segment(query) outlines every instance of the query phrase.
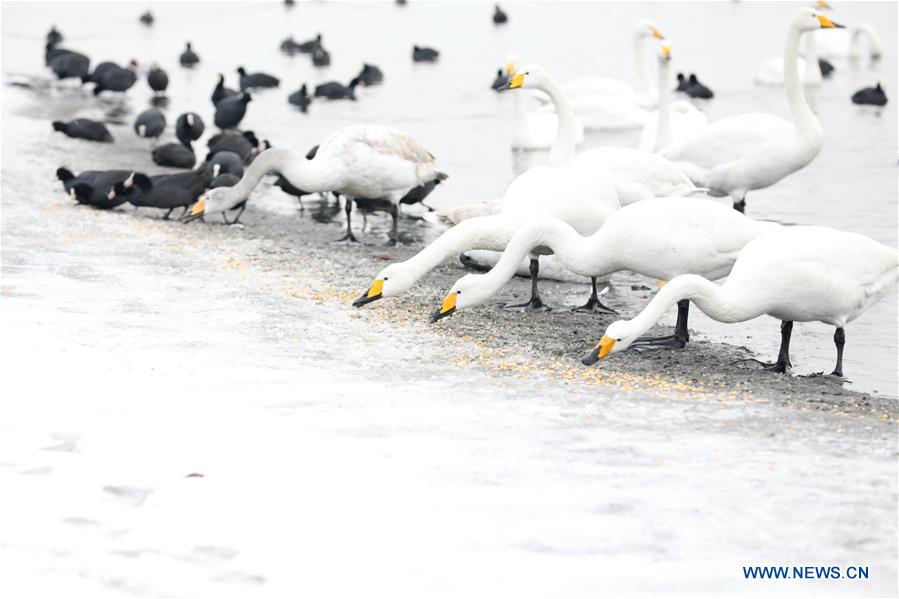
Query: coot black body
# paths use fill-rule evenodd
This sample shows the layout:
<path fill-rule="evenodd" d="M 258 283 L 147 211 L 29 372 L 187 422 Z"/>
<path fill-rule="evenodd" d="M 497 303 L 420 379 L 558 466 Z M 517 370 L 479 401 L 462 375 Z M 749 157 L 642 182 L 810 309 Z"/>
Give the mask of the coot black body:
<path fill-rule="evenodd" d="M 279 79 L 271 75 L 264 73 L 247 73 L 243 67 L 239 67 L 237 71 L 239 74 L 240 88 L 243 93 L 248 89 L 269 88 L 278 87 L 280 83 Z"/>
<path fill-rule="evenodd" d="M 179 61 L 182 66 L 190 68 L 199 63 L 200 59 L 197 53 L 193 51 L 191 43 L 187 41 L 185 51 L 179 56 Z"/>
<path fill-rule="evenodd" d="M 303 42 L 294 44 L 294 51 L 301 53 L 311 53 L 316 47 L 320 47 L 322 44 L 322 34 L 317 34 L 316 38 Z"/>
<path fill-rule="evenodd" d="M 203 168 L 213 176 L 217 176 L 222 173 L 228 173 L 240 177 L 244 175 L 244 162 L 240 155 L 234 152 L 228 151 L 220 151 L 213 154 L 211 152 L 203 166 Z"/>
<path fill-rule="evenodd" d="M 154 109 L 148 109 L 138 115 L 134 123 L 134 129 L 138 136 L 148 138 L 158 138 L 164 131 L 166 124 L 166 120 L 164 115 L 161 111 Z"/>
<path fill-rule="evenodd" d="M 293 105 L 298 106 L 302 112 L 306 112 L 308 107 L 312 100 L 308 94 L 307 86 L 304 82 L 300 89 L 288 96 L 288 102 Z"/>
<path fill-rule="evenodd" d="M 434 62 L 438 60 L 440 52 L 435 49 L 427 47 L 420 47 L 416 45 L 413 48 L 413 61 L 418 62 Z"/>
<path fill-rule="evenodd" d="M 853 103 L 861 105 L 866 105 L 883 106 L 887 104 L 888 99 L 880 83 L 877 83 L 875 87 L 870 87 L 864 88 L 854 93 L 851 99 Z"/>
<path fill-rule="evenodd" d="M 252 95 L 245 93 L 241 93 L 237 95 L 224 98 L 217 103 L 214 119 L 215 125 L 221 129 L 227 129 L 237 127 L 246 114 L 247 105 L 252 99 Z"/>
<path fill-rule="evenodd" d="M 152 159 L 157 165 L 179 168 L 193 168 L 196 163 L 196 158 L 192 146 L 183 144 L 179 142 L 172 142 L 158 146 L 152 150 Z"/>
<path fill-rule="evenodd" d="M 169 79 L 167 73 L 157 65 L 153 65 L 149 72 L 147 74 L 147 80 L 148 84 L 153 91 L 157 93 L 165 92 L 169 83 Z"/>
<path fill-rule="evenodd" d="M 46 49 L 45 58 L 46 65 L 51 69 L 58 79 L 77 78 L 85 81 L 89 79 L 90 63 L 90 59 L 85 55 L 81 53 L 48 45 Z"/>
<path fill-rule="evenodd" d="M 686 92 L 689 82 L 688 78 L 684 74 L 680 72 L 676 75 L 678 83 L 675 91 L 680 92 Z"/>
<path fill-rule="evenodd" d="M 691 73 L 688 82 L 687 87 L 685 91 L 690 98 L 709 99 L 714 97 L 713 91 L 699 81 L 695 74 Z"/>
<path fill-rule="evenodd" d="M 103 123 L 89 119 L 79 118 L 69 122 L 55 121 L 52 124 L 54 130 L 64 133 L 67 137 L 91 141 L 109 143 L 114 141 L 112 136 L 109 131 Z"/>
<path fill-rule="evenodd" d="M 364 63 L 362 70 L 359 74 L 358 77 L 362 85 L 367 86 L 379 85 L 383 82 L 384 76 L 380 68 L 375 65 Z"/>
<path fill-rule="evenodd" d="M 232 187 L 240 181 L 241 178 L 229 173 L 223 173 L 215 176 L 207 188 L 211 189 L 221 187 Z"/>
<path fill-rule="evenodd" d="M 238 95 L 239 91 L 226 87 L 224 84 L 224 75 L 219 74 L 219 80 L 215 88 L 211 97 L 213 105 L 217 105 L 224 98 Z"/>
<path fill-rule="evenodd" d="M 356 100 L 355 89 L 360 83 L 360 79 L 356 77 L 346 86 L 336 81 L 326 82 L 315 87 L 314 97 L 323 97 L 330 100 L 347 99 L 354 101 Z"/>
<path fill-rule="evenodd" d="M 835 67 L 828 61 L 824 59 L 818 59 L 819 65 L 822 77 L 826 78 L 830 77 L 835 70 Z"/>
<path fill-rule="evenodd" d="M 155 20 L 153 14 L 148 10 L 140 16 L 139 21 L 146 26 L 152 26 Z"/>
<path fill-rule="evenodd" d="M 95 96 L 105 91 L 110 91 L 123 93 L 132 87 L 138 79 L 134 63 L 125 68 L 120 67 L 114 64 L 104 69 L 95 84 L 93 92 Z"/>
<path fill-rule="evenodd" d="M 211 155 L 221 152 L 232 152 L 238 155 L 245 164 L 249 163 L 262 146 L 253 131 L 225 131 L 212 136 L 207 143 Z"/>
<path fill-rule="evenodd" d="M 318 46 L 313 50 L 311 54 L 312 60 L 313 65 L 319 67 L 330 66 L 331 60 L 330 53 L 322 47 Z"/>
<path fill-rule="evenodd" d="M 205 125 L 201 117 L 197 114 L 192 112 L 181 114 L 176 121 L 176 136 L 182 144 L 187 144 L 200 138 L 205 130 Z"/>
<path fill-rule="evenodd" d="M 492 19 L 494 24 L 504 24 L 508 22 L 508 15 L 502 10 L 498 4 L 496 4 Z"/>
<path fill-rule="evenodd" d="M 198 197 L 208 188 L 212 180 L 212 176 L 207 171 L 198 169 L 190 172 L 150 176 L 151 188 L 146 191 L 137 187 L 133 188 L 126 193 L 126 200 L 136 207 L 149 207 L 169 210 L 162 218 L 167 219 L 175 208 L 188 206 L 196 202 Z"/>
<path fill-rule="evenodd" d="M 151 186 L 149 180 L 145 175 L 128 170 L 84 171 L 77 176 L 63 166 L 56 170 L 57 177 L 63 184 L 65 189 L 78 203 L 88 205 L 100 209 L 110 209 L 118 206 L 127 201 L 126 194 L 116 193 L 114 189 L 117 183 L 127 189 L 134 185 L 149 190 Z"/>

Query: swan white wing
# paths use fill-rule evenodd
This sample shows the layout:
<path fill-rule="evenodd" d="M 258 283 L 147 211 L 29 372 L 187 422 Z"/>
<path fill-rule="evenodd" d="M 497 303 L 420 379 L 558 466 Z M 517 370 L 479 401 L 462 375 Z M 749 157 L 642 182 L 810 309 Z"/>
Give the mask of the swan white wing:
<path fill-rule="evenodd" d="M 781 140 L 795 136 L 796 129 L 791 122 L 785 119 L 764 113 L 748 113 L 719 120 L 709 124 L 690 139 L 673 145 L 662 152 L 663 156 L 673 162 L 687 162 L 700 168 L 707 169 L 736 160 L 754 152 L 760 151 Z"/>
<path fill-rule="evenodd" d="M 638 201 L 658 196 L 665 196 L 695 187 L 688 177 L 671 162 L 656 154 L 631 148 L 607 147 L 599 147 L 580 153 L 571 165 L 606 179 L 616 190 L 619 201 L 622 206 Z"/>
<path fill-rule="evenodd" d="M 734 267 L 727 284 L 751 293 L 749 299 L 763 305 L 769 314 L 779 318 L 800 321 L 820 320 L 840 327 L 854 319 L 895 285 L 899 271 L 899 254 L 895 249 L 858 234 L 822 227 L 787 227 L 778 232 L 762 236 L 747 245 Z"/>

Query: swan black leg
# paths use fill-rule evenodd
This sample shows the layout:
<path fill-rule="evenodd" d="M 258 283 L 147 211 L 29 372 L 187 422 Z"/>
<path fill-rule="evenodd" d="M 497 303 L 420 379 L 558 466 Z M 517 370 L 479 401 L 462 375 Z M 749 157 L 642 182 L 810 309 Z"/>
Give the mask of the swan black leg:
<path fill-rule="evenodd" d="M 340 242 L 357 243 L 359 242 L 353 234 L 351 223 L 351 217 L 353 204 L 353 200 L 349 198 L 345 198 L 345 209 L 347 228 L 346 235 L 336 241 Z"/>
<path fill-rule="evenodd" d="M 240 206 L 239 211 L 234 219 L 231 224 L 238 224 L 240 218 L 244 212 L 246 208 L 246 203 L 242 203 Z"/>
<path fill-rule="evenodd" d="M 688 322 L 689 310 L 689 300 L 684 299 L 677 302 L 678 310 L 678 314 L 675 327 L 675 331 L 673 335 L 657 337 L 642 337 L 635 340 L 631 345 L 639 349 L 662 348 L 683 348 L 689 340 Z"/>
<path fill-rule="evenodd" d="M 599 298 L 597 290 L 597 281 L 596 277 L 591 277 L 591 283 L 592 287 L 591 294 L 586 304 L 572 310 L 575 312 L 597 314 L 601 313 L 608 314 L 619 314 L 616 310 L 610 308 L 604 305 Z"/>
<path fill-rule="evenodd" d="M 837 349 L 837 360 L 835 368 L 831 374 L 838 377 L 843 377 L 842 358 L 843 360 L 843 351 L 845 343 L 845 334 L 844 329 L 841 327 L 836 329 L 834 336 L 834 342 Z"/>
<path fill-rule="evenodd" d="M 398 222 L 400 210 L 399 207 L 399 203 L 393 205 L 390 212 L 392 219 L 392 227 L 388 245 L 396 246 L 398 242 Z"/>
<path fill-rule="evenodd" d="M 532 283 L 531 296 L 527 303 L 507 306 L 507 308 L 512 309 L 522 310 L 526 312 L 539 311 L 550 311 L 551 309 L 543 303 L 539 295 L 538 288 L 539 258 L 530 258 L 529 269 Z"/>
<path fill-rule="evenodd" d="M 732 364 L 748 362 L 753 362 L 761 365 L 763 370 L 784 374 L 791 374 L 792 370 L 792 366 L 789 355 L 789 347 L 793 325 L 793 321 L 782 321 L 781 326 L 781 343 L 776 362 L 772 364 L 753 359 L 738 360 Z"/>
<path fill-rule="evenodd" d="M 734 209 L 741 213 L 745 213 L 745 199 L 744 199 L 737 202 L 732 205 Z"/>

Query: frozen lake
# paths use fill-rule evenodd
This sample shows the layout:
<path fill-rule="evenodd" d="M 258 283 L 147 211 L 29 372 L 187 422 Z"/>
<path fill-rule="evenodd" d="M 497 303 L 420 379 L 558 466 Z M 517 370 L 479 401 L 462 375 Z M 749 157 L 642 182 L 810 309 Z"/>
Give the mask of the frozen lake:
<path fill-rule="evenodd" d="M 283 262 L 277 249 L 220 227 L 163 226 L 155 220 L 72 208 L 51 175 L 60 163 L 75 169 L 126 167 L 155 172 L 147 145 L 132 134 L 129 123 L 149 102 L 143 80 L 121 102 L 74 92 L 3 88 L 2 303 L 4 400 L 0 400 L 0 591 L 5 596 L 274 596 L 420 595 L 584 596 L 635 592 L 896 595 L 896 417 L 784 408 L 764 401 L 701 399 L 559 383 L 536 372 L 511 375 L 457 365 L 460 358 L 477 351 L 477 340 L 449 340 L 433 328 L 394 327 L 314 295 L 332 274 Z M 510 26 L 494 29 L 490 5 L 473 3 L 347 4 L 309 2 L 288 11 L 280 4 L 151 3 L 157 22 L 151 30 L 136 23 L 144 4 L 3 3 L 3 75 L 43 75 L 43 37 L 52 22 L 66 35 L 66 45 L 99 60 L 158 62 L 170 72 L 169 121 L 185 110 L 198 111 L 212 130 L 209 96 L 219 71 L 234 85 L 237 64 L 282 76 L 282 89 L 260 94 L 243 123 L 277 145 L 306 148 L 351 121 L 385 123 L 407 131 L 435 153 L 452 177 L 429 201 L 438 207 L 498 196 L 521 167 L 540 156 L 514 157 L 508 149 L 511 97 L 488 91 L 493 73 L 509 50 L 542 64 L 564 79 L 596 70 L 633 81 L 629 26 L 641 16 L 654 18 L 674 42 L 675 69 L 696 70 L 719 96 L 703 107 L 712 119 L 754 109 L 787 114 L 782 92 L 750 83 L 760 61 L 781 51 L 786 20 L 801 3 L 507 4 Z M 836 62 L 837 74 L 812 98 L 828 137 L 815 163 L 773 188 L 749 194 L 748 214 L 786 222 L 833 225 L 896 245 L 896 103 L 879 113 L 857 109 L 847 100 L 852 91 L 877 79 L 896 91 L 895 4 L 839 4 L 834 20 L 870 20 L 882 32 L 885 59 L 874 67 Z M 892 294 L 847 329 L 846 369 L 856 389 L 897 396 L 897 295 Z M 304 81 L 349 80 L 365 60 L 385 70 L 385 86 L 363 91 L 359 103 L 314 104 L 307 116 L 290 109 L 284 98 Z M 869 581 L 760 583 L 743 581 L 742 565 L 856 565 L 871 566 Z M 752 346 L 761 356 L 777 351 L 776 323 L 770 318 L 727 328 L 696 317 L 690 324 L 704 336 Z M 802 371 L 829 369 L 833 359 L 830 327 L 799 324 L 794 335 L 794 364 Z M 116 146 L 93 146 L 50 133 L 49 120 L 113 115 Z M 276 51 L 281 38 L 307 39 L 320 30 L 333 57 L 330 69 L 314 70 L 306 56 L 289 58 Z M 434 45 L 444 53 L 439 65 L 412 65 L 411 43 Z M 194 72 L 177 68 L 177 56 L 189 38 L 203 61 Z M 290 201 L 273 191 L 260 204 L 279 214 Z M 586 146 L 629 140 L 591 136 Z"/>

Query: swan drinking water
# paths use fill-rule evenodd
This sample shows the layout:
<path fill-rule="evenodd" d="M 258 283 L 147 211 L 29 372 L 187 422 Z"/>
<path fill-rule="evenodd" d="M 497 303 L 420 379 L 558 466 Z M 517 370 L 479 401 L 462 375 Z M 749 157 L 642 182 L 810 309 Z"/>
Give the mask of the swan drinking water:
<path fill-rule="evenodd" d="M 250 165 L 238 184 L 232 187 L 212 189 L 202 196 L 192 210 L 191 217 L 195 218 L 205 213 L 224 212 L 244 202 L 265 174 L 276 172 L 280 174 L 293 186 L 309 192 L 334 191 L 344 196 L 346 204 L 347 232 L 342 240 L 357 241 L 351 229 L 351 211 L 354 198 L 384 198 L 396 205 L 407 192 L 419 185 L 446 178 L 445 174 L 437 170 L 435 157 L 409 136 L 395 129 L 378 126 L 360 125 L 347 127 L 336 131 L 320 146 L 314 160 L 309 160 L 302 154 L 287 149 L 273 148 L 263 151 Z"/>
<path fill-rule="evenodd" d="M 714 280 L 728 275 L 742 247 L 758 236 L 782 228 L 776 223 L 756 221 L 711 200 L 695 198 L 657 198 L 643 201 L 627 206 L 616 212 L 593 236 L 583 237 L 567 224 L 555 219 L 536 220 L 520 228 L 510 241 L 500 261 L 487 274 L 469 274 L 456 281 L 431 320 L 437 320 L 461 309 L 483 303 L 496 294 L 513 275 L 520 260 L 535 247 L 549 248 L 568 271 L 596 279 L 623 270 L 666 281 L 683 274 L 692 273 Z M 689 339 L 687 324 L 689 300 L 678 302 L 678 317 L 674 336 L 640 341 L 645 346 L 683 347 Z"/>
<path fill-rule="evenodd" d="M 730 196 L 737 210 L 744 211 L 747 191 L 768 187 L 809 164 L 818 154 L 823 144 L 823 129 L 805 99 L 798 73 L 798 48 L 801 33 L 824 28 L 841 27 L 822 14 L 807 8 L 798 11 L 792 19 L 784 54 L 785 87 L 792 120 L 788 120 L 765 113 L 748 113 L 715 121 L 689 140 L 674 144 L 661 154 L 673 162 L 697 185 L 709 189 L 711 194 L 717 196 Z"/>
<path fill-rule="evenodd" d="M 594 349 L 582 359 L 585 364 L 592 364 L 612 353 L 624 350 L 655 323 L 672 304 L 686 299 L 692 301 L 703 313 L 720 322 L 732 323 L 745 321 L 766 314 L 781 320 L 781 345 L 777 361 L 766 368 L 786 374 L 790 370 L 789 345 L 793 322 L 819 321 L 836 327 L 834 338 L 837 354 L 833 375 L 843 377 L 842 358 L 845 341 L 844 327 L 859 316 L 892 289 L 899 273 L 899 251 L 861 235 L 822 227 L 785 227 L 749 242 L 739 255 L 727 280 L 721 286 L 693 274 L 676 277 L 665 285 L 641 313 L 632 319 L 612 323 Z"/>

